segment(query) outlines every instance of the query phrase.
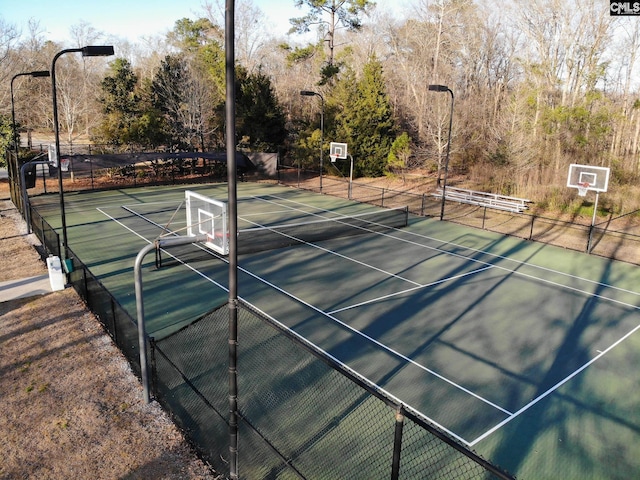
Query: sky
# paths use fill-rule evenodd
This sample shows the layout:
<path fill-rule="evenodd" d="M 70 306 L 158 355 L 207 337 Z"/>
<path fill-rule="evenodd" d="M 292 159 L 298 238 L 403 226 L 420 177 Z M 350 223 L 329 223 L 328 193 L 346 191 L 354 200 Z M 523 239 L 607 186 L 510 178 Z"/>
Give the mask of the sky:
<path fill-rule="evenodd" d="M 96 30 L 135 42 L 144 36 L 162 35 L 172 29 L 176 21 L 185 17 L 193 19 L 203 16 L 205 0 L 119 0 L 102 1 L 82 0 L 8 0 L 3 3 L 0 15 L 4 22 L 18 27 L 24 34 L 28 34 L 28 23 L 31 18 L 38 21 L 46 39 L 62 43 L 66 47 L 72 47 L 69 26 L 87 23 Z M 265 25 L 273 34 L 284 35 L 290 26 L 288 19 L 303 15 L 306 10 L 294 6 L 296 0 L 253 0 L 253 4 L 260 9 L 269 19 Z M 377 0 L 378 9 L 400 11 L 403 0 Z"/>

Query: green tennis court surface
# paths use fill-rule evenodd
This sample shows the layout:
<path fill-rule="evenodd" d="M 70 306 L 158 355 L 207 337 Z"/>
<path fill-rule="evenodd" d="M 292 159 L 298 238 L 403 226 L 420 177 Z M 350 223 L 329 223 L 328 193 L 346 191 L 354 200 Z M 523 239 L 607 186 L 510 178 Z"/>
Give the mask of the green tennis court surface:
<path fill-rule="evenodd" d="M 637 371 L 640 346 L 640 274 L 637 267 L 434 220 L 411 217 L 408 227 L 327 240 L 243 255 L 239 259 L 239 297 L 298 332 L 490 460 L 522 478 L 633 478 L 640 470 Z M 167 231 L 182 232 L 185 226 L 183 186 L 65 194 L 69 243 L 72 250 L 135 317 L 133 263 L 138 251 Z M 147 333 L 160 339 L 227 300 L 228 266 L 225 259 L 200 246 L 192 245 L 164 251 L 162 268 L 156 270 L 150 257 L 143 272 Z M 271 185 L 239 184 L 239 228 L 307 221 L 322 218 L 344 218 L 376 210 L 371 206 Z M 33 198 L 33 203 L 52 225 L 59 225 L 58 196 Z M 192 188 L 201 194 L 226 201 L 226 185 Z M 240 233 L 238 242 L 252 242 Z"/>

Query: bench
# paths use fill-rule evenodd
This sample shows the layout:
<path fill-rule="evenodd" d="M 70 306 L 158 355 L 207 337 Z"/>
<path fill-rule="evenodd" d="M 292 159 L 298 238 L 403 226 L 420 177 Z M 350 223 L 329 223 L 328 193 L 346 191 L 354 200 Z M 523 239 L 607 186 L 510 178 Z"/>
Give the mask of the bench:
<path fill-rule="evenodd" d="M 522 213 L 528 208 L 528 204 L 533 202 L 529 200 L 515 197 L 476 191 L 465 189 L 450 187 L 446 187 L 446 192 L 445 199 L 458 202 L 518 213 Z M 440 188 L 432 195 L 442 198 L 442 189 Z"/>

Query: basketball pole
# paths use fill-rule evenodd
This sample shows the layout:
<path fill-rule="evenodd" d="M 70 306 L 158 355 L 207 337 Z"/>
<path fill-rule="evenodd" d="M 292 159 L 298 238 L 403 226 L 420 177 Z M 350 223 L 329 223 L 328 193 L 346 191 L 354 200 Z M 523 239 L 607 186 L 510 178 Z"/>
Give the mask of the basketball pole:
<path fill-rule="evenodd" d="M 610 168 L 597 166 L 576 164 L 572 163 L 569 167 L 567 182 L 567 186 L 571 188 L 577 188 L 580 196 L 585 197 L 589 189 L 596 193 L 591 223 L 588 234 L 588 239 L 586 249 L 586 253 L 591 254 L 593 232 L 596 226 L 597 212 L 600 192 L 607 192 L 609 182 Z"/>
<path fill-rule="evenodd" d="M 350 173 L 349 182 L 348 195 L 348 199 L 351 200 L 352 198 L 352 193 L 353 173 L 353 167 L 354 163 L 352 155 L 349 155 L 350 159 Z"/>

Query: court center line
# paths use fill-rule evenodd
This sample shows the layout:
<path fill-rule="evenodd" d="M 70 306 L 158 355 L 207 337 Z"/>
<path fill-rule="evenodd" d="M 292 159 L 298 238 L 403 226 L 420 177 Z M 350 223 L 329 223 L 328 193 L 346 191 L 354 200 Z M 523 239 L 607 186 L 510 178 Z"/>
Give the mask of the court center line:
<path fill-rule="evenodd" d="M 472 271 L 449 277 L 423 285 L 386 295 L 348 306 L 328 312 L 326 312 L 332 315 L 338 313 L 354 308 L 377 302 L 400 295 L 424 288 L 427 288 L 471 275 L 490 269 L 495 268 L 490 265 Z"/>

